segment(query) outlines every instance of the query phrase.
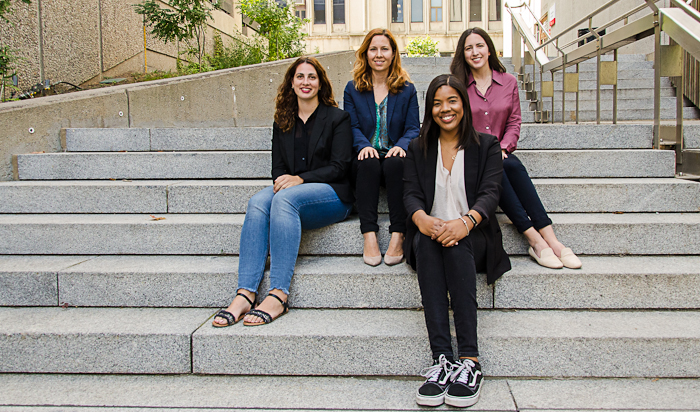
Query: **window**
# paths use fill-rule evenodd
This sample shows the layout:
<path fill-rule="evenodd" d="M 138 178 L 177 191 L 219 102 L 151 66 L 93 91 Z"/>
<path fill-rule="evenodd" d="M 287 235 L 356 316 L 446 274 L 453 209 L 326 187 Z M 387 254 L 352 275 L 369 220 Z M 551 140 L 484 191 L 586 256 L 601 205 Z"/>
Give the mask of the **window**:
<path fill-rule="evenodd" d="M 470 17 L 469 21 L 472 22 L 476 22 L 481 21 L 481 0 L 470 0 L 470 4 L 469 13 Z"/>
<path fill-rule="evenodd" d="M 392 23 L 402 23 L 404 22 L 403 15 L 403 0 L 392 0 Z"/>
<path fill-rule="evenodd" d="M 461 22 L 462 20 L 462 0 L 451 0 L 450 3 L 450 21 L 455 22 Z"/>
<path fill-rule="evenodd" d="M 306 10 L 304 9 L 297 9 L 295 12 L 296 17 L 297 17 L 302 20 L 305 19 L 306 19 Z"/>
<path fill-rule="evenodd" d="M 423 22 L 423 1 L 421 0 L 411 0 L 411 22 Z"/>
<path fill-rule="evenodd" d="M 325 9 L 325 0 L 314 0 L 314 24 L 325 24 L 326 22 Z"/>
<path fill-rule="evenodd" d="M 345 0 L 333 0 L 333 24 L 345 24 Z"/>
<path fill-rule="evenodd" d="M 441 22 L 442 20 L 442 0 L 431 0 L 431 17 L 430 21 L 433 22 Z"/>
<path fill-rule="evenodd" d="M 501 21 L 501 0 L 489 0 L 489 21 Z"/>

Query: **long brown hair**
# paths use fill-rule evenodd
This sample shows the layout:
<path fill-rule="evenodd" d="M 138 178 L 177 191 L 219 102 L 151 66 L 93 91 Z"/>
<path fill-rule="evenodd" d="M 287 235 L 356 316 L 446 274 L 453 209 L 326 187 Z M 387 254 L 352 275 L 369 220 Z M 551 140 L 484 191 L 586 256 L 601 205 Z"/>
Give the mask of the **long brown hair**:
<path fill-rule="evenodd" d="M 477 34 L 483 38 L 488 48 L 489 52 L 488 62 L 491 69 L 501 73 L 505 73 L 506 69 L 499 59 L 492 40 L 486 31 L 478 27 L 475 27 L 465 30 L 458 41 L 456 51 L 450 66 L 451 73 L 457 77 L 466 85 L 467 83 L 467 77 L 471 70 L 469 65 L 465 62 L 465 50 L 464 50 L 467 37 L 472 34 Z"/>
<path fill-rule="evenodd" d="M 292 82 L 298 66 L 304 63 L 308 63 L 314 67 L 317 73 L 319 80 L 319 87 L 318 96 L 319 102 L 328 106 L 336 107 L 338 106 L 334 98 L 332 86 L 322 65 L 314 57 L 302 56 L 295 61 L 288 69 L 280 86 L 275 100 L 276 109 L 275 110 L 274 119 L 281 131 L 286 132 L 293 128 L 298 112 L 298 105 L 297 96 L 292 88 Z"/>
<path fill-rule="evenodd" d="M 367 61 L 367 52 L 371 42 L 374 37 L 380 35 L 385 36 L 389 41 L 394 55 L 386 82 L 390 93 L 396 94 L 407 82 L 411 82 L 409 75 L 401 66 L 400 56 L 396 40 L 393 35 L 388 29 L 377 28 L 370 31 L 365 37 L 362 44 L 356 53 L 356 58 L 352 72 L 356 90 L 361 92 L 373 90 L 372 77 L 372 70 Z"/>
<path fill-rule="evenodd" d="M 472 116 L 466 86 L 458 77 L 450 74 L 444 74 L 438 76 L 432 80 L 426 93 L 425 109 L 424 118 L 418 139 L 420 148 L 422 149 L 424 155 L 427 156 L 427 152 L 430 142 L 439 138 L 440 132 L 439 126 L 434 122 L 432 112 L 433 103 L 437 90 L 443 86 L 449 86 L 456 90 L 460 97 L 463 105 L 463 116 L 459 125 L 458 136 L 458 149 L 466 149 L 473 143 L 480 145 L 479 135 L 473 127 Z"/>

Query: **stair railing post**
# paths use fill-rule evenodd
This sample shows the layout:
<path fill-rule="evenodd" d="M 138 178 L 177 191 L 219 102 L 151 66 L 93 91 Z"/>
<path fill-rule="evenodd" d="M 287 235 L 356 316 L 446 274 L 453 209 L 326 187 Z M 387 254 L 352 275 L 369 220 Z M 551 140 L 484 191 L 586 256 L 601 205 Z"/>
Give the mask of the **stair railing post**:
<path fill-rule="evenodd" d="M 588 24 L 589 33 L 591 33 L 595 36 L 596 40 L 596 124 L 600 124 L 600 101 L 601 79 L 601 57 L 600 53 L 601 49 L 601 36 L 592 27 L 592 16 L 589 20 L 589 26 Z"/>
<path fill-rule="evenodd" d="M 617 124 L 617 118 L 618 110 L 617 112 L 618 95 L 618 91 L 617 80 L 613 86 L 613 124 Z M 618 49 L 615 49 L 613 53 L 613 61 L 617 64 L 615 65 L 617 68 L 618 54 Z"/>
<path fill-rule="evenodd" d="M 661 58 L 661 35 L 659 17 L 659 10 L 654 3 L 654 0 L 645 0 L 649 6 L 653 10 L 654 26 L 654 107 L 653 146 L 654 149 L 660 149 L 660 92 Z"/>
<path fill-rule="evenodd" d="M 579 124 L 579 91 L 577 88 L 576 95 L 576 124 Z M 576 66 L 576 73 L 580 76 L 579 72 L 580 73 L 579 63 L 577 63 Z"/>
<path fill-rule="evenodd" d="M 567 58 L 566 60 L 566 55 L 565 53 L 562 57 L 562 108 L 561 112 L 562 118 L 562 124 L 565 124 L 565 108 L 566 86 L 566 66 Z M 552 73 L 553 78 L 554 77 L 554 73 Z"/>
<path fill-rule="evenodd" d="M 512 27 L 512 48 L 513 46 L 512 55 L 512 62 L 516 73 L 523 74 L 522 67 L 522 59 L 521 55 L 522 51 L 521 47 L 523 42 L 522 36 L 520 34 L 515 24 L 513 22 Z"/>

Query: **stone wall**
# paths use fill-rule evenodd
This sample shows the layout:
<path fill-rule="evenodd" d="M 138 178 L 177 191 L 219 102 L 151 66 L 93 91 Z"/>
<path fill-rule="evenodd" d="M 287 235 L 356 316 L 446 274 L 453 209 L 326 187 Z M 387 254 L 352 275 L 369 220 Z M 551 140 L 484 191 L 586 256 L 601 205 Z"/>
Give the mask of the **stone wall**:
<path fill-rule="evenodd" d="M 244 126 L 271 126 L 273 117 L 276 91 L 292 59 L 168 79 L 110 87 L 36 99 L 0 104 L 0 181 L 13 179 L 12 159 L 13 155 L 40 151 L 57 152 L 61 150 L 60 135 L 61 128 L 78 127 L 203 127 Z M 350 73 L 354 60 L 354 51 L 316 55 L 331 79 L 336 100 L 342 100 L 344 87 L 351 77 Z"/>

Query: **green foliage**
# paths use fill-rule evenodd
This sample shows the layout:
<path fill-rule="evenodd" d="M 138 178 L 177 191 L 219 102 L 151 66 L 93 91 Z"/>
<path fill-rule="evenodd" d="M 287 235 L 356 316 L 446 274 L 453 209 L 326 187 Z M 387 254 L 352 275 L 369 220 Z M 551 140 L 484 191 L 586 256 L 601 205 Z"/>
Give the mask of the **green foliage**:
<path fill-rule="evenodd" d="M 434 41 L 428 36 L 424 37 L 417 37 L 412 39 L 407 46 L 406 49 L 408 57 L 430 57 L 439 56 L 438 41 Z"/>
<path fill-rule="evenodd" d="M 10 5 L 10 4 L 12 0 L 0 0 L 0 19 L 5 22 L 9 22 L 5 16 L 8 12 L 11 12 Z M 18 0 L 26 4 L 31 4 L 31 0 Z"/>
<path fill-rule="evenodd" d="M 204 54 L 206 26 L 207 22 L 211 17 L 212 5 L 208 0 L 169 0 L 165 1 L 171 8 L 163 8 L 154 0 L 147 0 L 143 3 L 133 5 L 136 13 L 143 15 L 146 23 L 155 37 L 165 42 L 184 41 L 188 46 L 186 53 L 196 58 L 200 67 L 202 64 L 202 58 Z"/>
<path fill-rule="evenodd" d="M 305 47 L 303 40 L 307 36 L 301 31 L 302 25 L 308 20 L 302 20 L 295 16 L 293 4 L 288 1 L 283 7 L 274 0 L 240 0 L 237 8 L 252 21 L 258 23 L 257 33 L 267 42 L 267 60 L 276 60 L 299 56 L 304 53 Z"/>
<path fill-rule="evenodd" d="M 223 69 L 259 63 L 265 61 L 265 55 L 263 51 L 265 45 L 260 42 L 260 39 L 248 39 L 242 36 L 237 36 L 233 38 L 233 43 L 229 46 L 224 46 L 220 36 L 218 34 L 214 36 L 214 55 L 206 55 L 206 60 L 213 70 Z"/>
<path fill-rule="evenodd" d="M 177 77 L 181 74 L 177 72 L 168 71 L 166 72 L 158 70 L 149 72 L 145 73 L 134 73 L 133 76 L 135 81 L 138 82 L 157 80 L 168 78 Z"/>

